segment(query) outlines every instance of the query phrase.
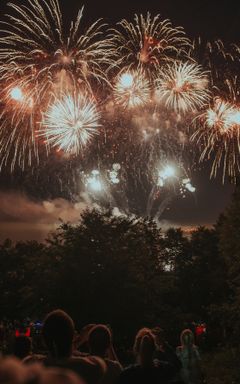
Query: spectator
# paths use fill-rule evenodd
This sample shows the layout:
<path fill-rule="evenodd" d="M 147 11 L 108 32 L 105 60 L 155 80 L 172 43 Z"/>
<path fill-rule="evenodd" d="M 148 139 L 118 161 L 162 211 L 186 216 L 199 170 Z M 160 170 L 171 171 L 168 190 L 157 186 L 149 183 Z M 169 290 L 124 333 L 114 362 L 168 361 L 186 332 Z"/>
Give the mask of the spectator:
<path fill-rule="evenodd" d="M 85 384 L 77 375 L 70 371 L 65 370 L 57 368 L 53 368 L 47 369 L 42 366 L 38 364 L 31 366 L 22 365 L 19 361 L 11 358 L 6 358 L 8 359 L 3 359 L 0 363 L 0 383 L 3 384 L 61 384 Z"/>
<path fill-rule="evenodd" d="M 40 361 L 46 366 L 54 366 L 69 369 L 75 372 L 89 384 L 97 384 L 103 377 L 105 370 L 105 364 L 103 360 L 97 357 L 79 357 L 73 356 L 72 349 L 73 349 L 74 327 L 73 321 L 68 314 L 61 310 L 55 310 L 47 315 L 44 322 L 42 330 L 43 337 L 48 351 L 48 356 L 40 356 L 38 355 L 36 359 L 32 358 L 23 360 L 26 364 L 35 360 Z"/>
<path fill-rule="evenodd" d="M 117 358 L 113 347 L 112 338 L 112 334 L 110 330 L 107 326 L 103 325 L 97 325 L 92 328 L 89 334 L 88 342 L 90 351 L 90 354 L 100 357 L 105 361 L 107 369 L 102 382 L 104 384 L 112 384 L 117 383 L 121 372 L 122 368 Z"/>
<path fill-rule="evenodd" d="M 138 333 L 135 340 L 134 349 L 135 354 L 136 358 L 136 364 L 128 367 L 121 373 L 120 378 L 120 384 L 160 384 L 168 383 L 173 377 L 175 372 L 171 364 L 164 362 L 159 361 L 154 359 L 154 355 L 156 352 L 157 347 L 155 337 L 151 331 L 151 330 L 147 328 L 142 328 Z"/>
<path fill-rule="evenodd" d="M 181 342 L 181 346 L 177 347 L 177 355 L 180 360 L 182 364 L 181 377 L 185 384 L 198 384 L 202 382 L 202 377 L 200 363 L 200 357 L 198 349 L 196 345 L 194 345 L 194 337 L 193 332 L 189 329 L 185 329 L 181 334 L 180 338 Z"/>
<path fill-rule="evenodd" d="M 96 326 L 96 324 L 87 324 L 87 325 L 83 327 L 80 331 L 78 335 L 75 335 L 74 342 L 74 355 L 79 356 L 79 355 L 84 356 L 88 355 L 89 353 L 88 337 L 90 332 L 92 328 Z"/>

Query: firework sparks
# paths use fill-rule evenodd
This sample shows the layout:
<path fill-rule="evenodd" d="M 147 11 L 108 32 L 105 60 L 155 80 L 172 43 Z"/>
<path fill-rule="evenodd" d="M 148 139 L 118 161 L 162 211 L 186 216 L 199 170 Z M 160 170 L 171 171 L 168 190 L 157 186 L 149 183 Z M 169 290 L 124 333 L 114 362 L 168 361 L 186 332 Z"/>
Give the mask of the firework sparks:
<path fill-rule="evenodd" d="M 171 179 L 175 177 L 176 173 L 176 169 L 171 165 L 166 165 L 163 169 L 159 171 L 158 176 L 158 180 L 157 185 L 161 187 L 163 187 L 168 179 Z"/>
<path fill-rule="evenodd" d="M 207 87 L 208 82 L 206 72 L 203 72 L 201 67 L 199 65 L 188 63 L 179 63 L 175 62 L 174 64 L 168 65 L 162 70 L 160 72 L 159 76 L 156 81 L 156 98 L 168 108 L 170 108 L 178 112 L 186 113 L 187 112 L 193 112 L 203 107 L 209 101 L 209 91 Z"/>
<path fill-rule="evenodd" d="M 85 185 L 90 191 L 95 192 L 101 192 L 103 188 L 100 178 L 100 172 L 97 170 L 93 170 L 90 175 L 87 175 L 85 179 Z"/>
<path fill-rule="evenodd" d="M 169 20 L 162 20 L 159 15 L 153 17 L 148 12 L 145 18 L 143 15 L 135 15 L 134 21 L 130 22 L 125 19 L 118 23 L 119 29 L 114 29 L 112 33 L 112 43 L 115 50 L 116 64 L 118 66 L 130 69 L 137 68 L 141 64 L 146 68 L 150 69 L 150 75 L 153 68 L 171 60 L 184 51 L 189 44 L 189 40 L 187 39 L 183 30 L 181 27 L 174 28 Z"/>
<path fill-rule="evenodd" d="M 82 91 L 93 94 L 93 86 L 107 83 L 107 69 L 111 63 L 111 49 L 109 45 L 109 38 L 103 35 L 106 26 L 99 19 L 83 32 L 82 25 L 83 7 L 79 12 L 75 22 L 72 22 L 68 34 L 62 20 L 62 16 L 58 0 L 27 0 L 27 5 L 19 5 L 13 2 L 8 3 L 10 11 L 0 23 L 1 34 L 0 41 L 0 97 L 2 101 L 1 122 L 0 127 L 1 163 L 7 164 L 9 159 L 12 168 L 18 163 L 23 169 L 25 163 L 31 164 L 33 159 L 38 158 L 39 151 L 38 146 L 43 144 L 34 132 L 38 131 L 43 112 L 52 104 L 52 95 L 69 92 L 80 86 Z M 29 154 L 26 162 L 24 158 L 25 154 Z"/>
<path fill-rule="evenodd" d="M 88 98 L 80 94 L 67 94 L 56 100 L 48 109 L 43 118 L 43 124 L 44 129 L 41 130 L 40 135 L 44 135 L 49 145 L 70 154 L 77 155 L 82 149 L 97 132 L 97 127 L 99 127 L 99 120 L 100 116 L 93 101 Z"/>
<path fill-rule="evenodd" d="M 197 128 L 191 139 L 199 145 L 202 150 L 200 157 L 200 161 L 213 157 L 213 161 L 211 175 L 215 177 L 219 168 L 223 165 L 223 181 L 224 181 L 227 173 L 231 178 L 235 179 L 237 173 L 240 169 L 240 163 L 239 159 L 240 153 L 240 109 L 233 103 L 223 100 L 219 98 L 215 98 L 213 106 L 197 118 L 196 122 Z"/>
<path fill-rule="evenodd" d="M 16 87 L 14 88 L 10 91 L 10 98 L 13 100 L 21 102 L 24 100 L 23 92 L 22 92 L 21 88 Z"/>
<path fill-rule="evenodd" d="M 119 172 L 121 168 L 121 165 L 117 163 L 115 163 L 114 165 L 113 163 L 112 169 L 109 171 L 108 171 L 110 183 L 113 184 L 119 184 L 120 182 L 119 176 Z"/>
<path fill-rule="evenodd" d="M 150 86 L 149 82 L 145 77 L 142 71 L 138 70 L 139 71 L 132 71 L 123 73 L 119 75 L 118 79 L 114 88 L 114 98 L 116 103 L 124 108 L 131 108 L 138 107 L 144 105 L 148 103 L 150 99 Z"/>
<path fill-rule="evenodd" d="M 62 22 L 62 17 L 59 5 L 58 0 L 49 0 L 48 4 L 42 0 L 28 0 L 28 6 L 19 6 L 13 3 L 8 4 L 14 14 L 7 15 L 7 20 L 2 23 L 4 37 L 0 38 L 1 47 L 0 52 L 1 69 L 0 72 L 3 82 L 10 83 L 12 78 L 18 78 L 24 88 L 31 87 L 40 100 L 50 91 L 57 86 L 55 83 L 68 80 L 74 83 L 80 83 L 91 89 L 90 78 L 93 78 L 99 82 L 106 81 L 106 75 L 105 67 L 110 65 L 110 50 L 107 38 L 103 38 L 103 32 L 104 24 L 99 20 L 89 27 L 84 34 L 81 30 L 81 22 L 83 14 L 83 8 L 79 11 L 76 22 L 72 22 L 69 33 L 65 34 Z"/>
<path fill-rule="evenodd" d="M 190 192 L 190 193 L 194 193 L 196 192 L 196 188 L 193 186 L 191 181 L 190 178 L 184 178 L 181 183 L 182 184 L 181 189 L 182 187 L 182 192 L 183 194 L 184 190 L 186 190 Z"/>

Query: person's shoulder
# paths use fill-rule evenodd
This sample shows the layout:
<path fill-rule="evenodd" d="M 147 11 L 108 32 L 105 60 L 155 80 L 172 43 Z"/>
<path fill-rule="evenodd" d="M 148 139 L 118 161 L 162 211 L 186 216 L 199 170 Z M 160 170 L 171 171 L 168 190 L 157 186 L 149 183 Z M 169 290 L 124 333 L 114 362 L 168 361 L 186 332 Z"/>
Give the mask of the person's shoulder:
<path fill-rule="evenodd" d="M 90 356 L 79 357 L 81 356 L 73 356 L 68 360 L 70 365 L 77 367 L 79 366 L 80 367 L 85 370 L 90 370 L 98 375 L 102 375 L 105 373 L 106 369 L 106 365 L 105 361 L 101 358 L 96 356 L 92 356 L 88 355 Z"/>
<path fill-rule="evenodd" d="M 112 359 L 105 358 L 104 360 L 106 364 L 106 365 L 114 367 L 119 368 L 122 370 L 123 369 L 121 363 L 120 365 L 119 361 L 115 360 L 110 360 Z"/>
<path fill-rule="evenodd" d="M 140 370 L 141 368 L 142 367 L 138 364 L 132 364 L 128 366 L 123 369 L 121 375 L 127 375 Z"/>
<path fill-rule="evenodd" d="M 46 360 L 46 356 L 41 354 L 33 354 L 26 356 L 22 361 L 23 364 L 30 364 L 38 362 L 40 362 L 40 363 L 45 361 Z"/>

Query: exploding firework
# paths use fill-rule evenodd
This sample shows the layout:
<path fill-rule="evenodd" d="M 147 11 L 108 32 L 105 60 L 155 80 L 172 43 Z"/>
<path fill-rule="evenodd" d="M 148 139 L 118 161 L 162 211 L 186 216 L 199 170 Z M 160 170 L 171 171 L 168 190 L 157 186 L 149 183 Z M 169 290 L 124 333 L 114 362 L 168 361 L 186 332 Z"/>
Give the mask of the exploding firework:
<path fill-rule="evenodd" d="M 207 87 L 208 83 L 207 75 L 206 74 L 199 65 L 188 63 L 183 63 L 175 62 L 174 64 L 168 65 L 161 70 L 156 82 L 156 96 L 157 100 L 168 108 L 180 113 L 194 112 L 199 109 L 205 106 L 209 99 L 209 91 Z"/>
<path fill-rule="evenodd" d="M 135 15 L 134 21 L 130 22 L 125 19 L 118 23 L 118 29 L 114 29 L 112 33 L 112 43 L 115 50 L 116 65 L 122 68 L 135 69 L 139 66 L 139 64 L 148 69 L 150 75 L 154 68 L 167 62 L 171 61 L 185 51 L 186 47 L 189 45 L 189 41 L 181 27 L 174 28 L 169 20 L 162 20 L 159 15 L 153 17 L 148 12 L 145 18 L 143 15 Z"/>
<path fill-rule="evenodd" d="M 93 79 L 99 82 L 106 80 L 106 69 L 111 63 L 110 58 L 109 39 L 103 37 L 104 24 L 99 20 L 89 27 L 84 34 L 81 30 L 81 22 L 83 14 L 83 8 L 79 11 L 76 22 L 72 22 L 69 33 L 65 34 L 58 0 L 50 0 L 46 2 L 42 0 L 28 0 L 27 6 L 8 3 L 13 13 L 6 16 L 7 20 L 1 23 L 3 37 L 0 38 L 0 65 L 1 81 L 8 85 L 14 82 L 14 87 L 17 82 L 24 89 L 30 89 L 35 99 L 41 101 L 46 94 L 57 87 L 66 87 L 66 82 L 79 83 L 91 90 L 91 80 Z"/>
<path fill-rule="evenodd" d="M 53 147 L 57 147 L 58 149 L 71 154 L 77 155 L 82 149 L 97 132 L 97 127 L 99 127 L 99 121 L 100 115 L 93 101 L 87 97 L 80 94 L 65 94 L 60 99 L 56 99 L 44 115 L 42 124 L 44 129 L 40 131 L 40 136 L 44 135 L 48 144 Z"/>
<path fill-rule="evenodd" d="M 71 23 L 69 34 L 65 33 L 65 27 L 62 21 L 62 16 L 58 0 L 27 0 L 27 5 L 8 4 L 11 11 L 1 23 L 0 52 L 0 81 L 1 89 L 0 93 L 1 105 L 0 139 L 1 163 L 7 164 L 9 159 L 12 169 L 17 164 L 24 168 L 25 164 L 31 165 L 33 159 L 38 158 L 39 148 L 43 144 L 35 133 L 39 130 L 42 115 L 52 103 L 54 94 L 60 94 L 72 91 L 73 88 L 78 87 L 83 91 L 93 94 L 93 86 L 107 82 L 106 71 L 111 62 L 111 50 L 108 43 L 109 39 L 103 36 L 104 26 L 101 20 L 96 21 L 84 32 L 81 28 L 81 22 L 83 14 L 83 8 L 79 11 L 76 21 Z"/>
<path fill-rule="evenodd" d="M 124 108 L 132 108 L 141 106 L 149 103 L 150 99 L 150 86 L 149 82 L 145 77 L 142 71 L 138 70 L 139 71 L 134 71 L 124 72 L 119 75 L 118 79 L 114 88 L 114 98 L 116 103 Z"/>
<path fill-rule="evenodd" d="M 213 158 L 211 176 L 216 176 L 217 172 L 222 166 L 223 174 L 223 182 L 227 174 L 232 178 L 235 179 L 236 175 L 240 169 L 240 109 L 234 103 L 223 100 L 219 98 L 215 98 L 213 105 L 205 112 L 196 119 L 197 129 L 192 136 L 192 140 L 198 144 L 202 150 L 200 157 L 200 161 L 207 159 Z"/>

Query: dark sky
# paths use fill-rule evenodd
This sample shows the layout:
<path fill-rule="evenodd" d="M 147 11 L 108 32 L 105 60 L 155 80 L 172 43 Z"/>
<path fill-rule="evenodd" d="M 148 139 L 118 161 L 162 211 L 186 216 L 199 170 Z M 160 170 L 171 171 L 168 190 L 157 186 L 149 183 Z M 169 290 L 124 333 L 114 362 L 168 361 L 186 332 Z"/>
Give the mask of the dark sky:
<path fill-rule="evenodd" d="M 240 37 L 239 21 L 240 17 L 240 3 L 236 0 L 154 0 L 123 0 L 117 1 L 103 0 L 99 1 L 91 0 L 87 0 L 83 2 L 75 0 L 61 0 L 61 3 L 69 15 L 73 15 L 79 6 L 85 3 L 86 13 L 91 19 L 101 17 L 105 18 L 110 22 L 117 22 L 119 19 L 131 17 L 134 13 L 145 13 L 149 11 L 154 14 L 159 13 L 165 18 L 171 19 L 173 24 L 183 26 L 188 34 L 192 36 L 202 36 L 206 38 L 221 38 L 232 41 L 232 40 L 239 41 Z"/>
<path fill-rule="evenodd" d="M 199 36 L 209 40 L 220 38 L 228 42 L 240 42 L 240 1 L 236 0 L 157 0 L 117 0 L 100 0 L 84 0 L 85 9 L 84 22 L 89 23 L 100 17 L 104 18 L 108 23 L 113 24 L 123 18 L 130 18 L 136 13 L 145 13 L 149 11 L 153 14 L 160 13 L 163 18 L 169 18 L 175 26 L 180 25 L 184 27 L 188 35 L 193 38 Z M 17 239 L 24 238 L 41 238 L 45 236 L 46 231 L 53 228 L 55 218 L 63 216 L 68 218 L 68 210 L 75 219 L 75 215 L 66 202 L 62 212 L 60 208 L 61 201 L 52 206 L 42 202 L 31 201 L 32 196 L 19 197 L 18 187 L 10 192 L 4 186 L 4 179 L 0 178 L 2 183 L 1 188 L 4 192 L 1 197 L 0 210 L 0 239 L 9 236 Z M 197 192 L 194 196 L 184 200 L 180 198 L 175 201 L 165 213 L 163 219 L 168 223 L 186 226 L 209 224 L 214 223 L 218 216 L 224 209 L 229 202 L 233 188 L 227 183 L 223 186 L 220 179 L 209 181 L 209 168 L 196 175 L 193 181 L 197 188 Z M 78 0 L 59 0 L 67 19 L 74 18 L 76 11 L 84 4 Z M 6 1 L 0 0 L 0 13 L 4 13 Z M 19 185 L 22 192 L 20 177 Z M 12 211 L 8 214 L 9 206 Z M 18 0 L 17 4 L 23 2 Z"/>

